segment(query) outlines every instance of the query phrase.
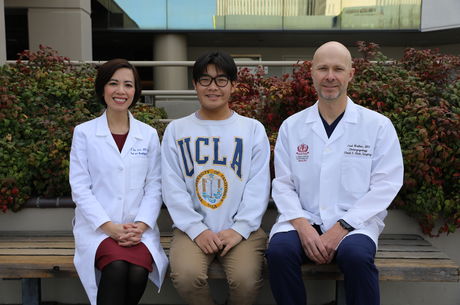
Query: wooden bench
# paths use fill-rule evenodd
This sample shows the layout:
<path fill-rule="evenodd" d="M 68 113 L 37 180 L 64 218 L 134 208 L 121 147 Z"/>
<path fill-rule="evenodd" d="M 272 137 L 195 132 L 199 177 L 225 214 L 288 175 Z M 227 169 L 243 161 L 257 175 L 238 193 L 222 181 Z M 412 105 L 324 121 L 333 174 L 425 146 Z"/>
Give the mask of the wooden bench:
<path fill-rule="evenodd" d="M 73 264 L 74 244 L 73 237 L 70 232 L 1 232 L 0 237 L 0 278 L 7 279 L 22 279 L 22 305 L 39 305 L 41 298 L 41 278 L 50 278 L 78 277 Z M 409 281 L 432 282 L 460 282 L 460 267 L 445 255 L 420 236 L 407 234 L 389 234 L 381 236 L 379 250 L 376 256 L 376 264 L 380 272 L 380 281 Z M 336 280 L 336 296 L 337 304 L 345 304 L 344 295 L 343 278 L 336 265 L 318 265 L 308 264 L 303 266 L 302 271 L 304 279 L 311 279 Z M 224 279 L 224 273 L 218 264 L 212 264 L 209 271 L 209 278 L 214 279 Z M 171 238 L 171 233 L 164 233 L 161 238 L 162 245 L 168 254 Z M 265 278 L 268 277 L 265 270 Z"/>

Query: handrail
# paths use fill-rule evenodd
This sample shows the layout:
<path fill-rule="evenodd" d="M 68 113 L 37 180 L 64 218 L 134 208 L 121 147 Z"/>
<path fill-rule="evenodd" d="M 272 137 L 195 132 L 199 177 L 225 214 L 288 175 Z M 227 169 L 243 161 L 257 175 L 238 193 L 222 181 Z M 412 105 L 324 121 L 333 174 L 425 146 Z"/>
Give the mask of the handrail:
<path fill-rule="evenodd" d="M 137 67 L 153 67 L 176 66 L 183 66 L 190 67 L 194 65 L 195 61 L 128 61 L 132 64 Z M 305 61 L 302 60 L 294 61 L 235 61 L 236 66 L 292 66 L 297 64 L 301 64 Z M 107 61 L 78 61 L 72 60 L 68 61 L 73 65 L 82 65 L 86 64 L 97 65 L 101 65 Z M 16 60 L 8 60 L 4 63 L 13 65 L 16 64 Z M 394 63 L 394 60 L 387 60 L 382 63 L 386 64 L 390 64 Z M 377 63 L 377 61 L 372 61 L 371 59 L 370 63 Z"/>
<path fill-rule="evenodd" d="M 153 67 L 176 66 L 183 66 L 190 67 L 194 65 L 195 61 L 128 61 L 133 65 L 137 67 Z M 290 66 L 303 63 L 303 61 L 297 61 L 235 61 L 237 66 Z M 107 61 L 68 61 L 73 65 L 81 65 L 86 64 L 97 65 L 101 65 Z M 7 60 L 5 64 L 16 64 L 16 60 Z"/>
<path fill-rule="evenodd" d="M 194 65 L 195 61 L 130 61 L 130 63 L 137 67 L 163 67 L 167 66 L 174 67 L 181 66 L 190 67 Z M 191 97 L 197 96 L 195 90 L 142 90 L 142 96 L 167 96 L 170 98 L 172 97 L 170 96 Z M 304 62 L 299 60 L 300 61 L 235 61 L 236 65 L 240 67 L 243 66 L 282 66 L 292 66 L 297 64 L 301 64 Z M 73 65 L 84 65 L 82 64 L 101 65 L 107 61 L 69 61 Z M 12 60 L 7 60 L 6 63 L 9 64 L 16 64 L 16 61 Z"/>
<path fill-rule="evenodd" d="M 142 95 L 147 96 L 151 96 L 166 95 L 170 96 L 171 95 L 178 95 L 183 96 L 196 95 L 196 91 L 194 90 L 142 90 Z"/>
<path fill-rule="evenodd" d="M 175 67 L 179 66 L 192 67 L 196 61 L 128 61 L 132 64 L 137 67 Z M 142 96 L 166 96 L 170 98 L 175 95 L 186 98 L 196 96 L 195 90 L 142 90 Z M 235 61 L 236 65 L 240 67 L 251 66 L 278 66 L 276 67 L 291 66 L 303 63 L 303 61 Z M 73 65 L 77 65 L 75 66 L 86 64 L 97 65 L 101 65 L 107 61 L 68 61 Z M 6 64 L 16 65 L 16 60 L 7 60 Z"/>

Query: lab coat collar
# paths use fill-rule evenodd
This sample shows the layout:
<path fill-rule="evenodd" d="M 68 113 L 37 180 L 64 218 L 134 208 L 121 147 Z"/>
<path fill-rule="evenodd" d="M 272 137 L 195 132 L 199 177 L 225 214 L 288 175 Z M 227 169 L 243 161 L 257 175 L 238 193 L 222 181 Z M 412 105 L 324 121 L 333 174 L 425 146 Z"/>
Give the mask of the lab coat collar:
<path fill-rule="evenodd" d="M 345 122 L 351 123 L 355 124 L 358 123 L 358 106 L 348 97 L 347 101 L 347 105 L 345 110 L 344 117 L 341 119 Z"/>
<path fill-rule="evenodd" d="M 97 120 L 96 129 L 96 136 L 107 136 L 111 134 L 110 129 L 109 129 L 106 115 L 106 111 L 104 111 L 104 112 L 101 116 L 96 119 Z"/>
<path fill-rule="evenodd" d="M 305 112 L 307 113 L 305 120 L 305 123 L 311 123 L 316 122 L 321 119 L 320 118 L 319 114 L 318 105 L 319 101 L 318 101 L 313 105 L 311 106 L 310 111 Z"/>
<path fill-rule="evenodd" d="M 307 113 L 305 120 L 305 124 L 313 124 L 312 128 L 315 133 L 326 143 L 330 143 L 336 140 L 341 137 L 344 133 L 344 123 L 351 123 L 356 124 L 358 121 L 358 115 L 357 106 L 348 96 L 347 103 L 344 115 L 341 121 L 337 126 L 332 134 L 330 138 L 328 138 L 319 113 L 318 105 L 319 101 L 314 104 Z"/>
<path fill-rule="evenodd" d="M 358 117 L 357 106 L 348 96 L 347 98 L 347 105 L 345 110 L 344 117 L 341 119 L 345 122 L 353 123 L 357 123 L 358 121 Z M 305 123 L 321 122 L 321 119 L 319 114 L 318 105 L 319 101 L 317 101 L 312 107 L 311 105 L 310 111 L 308 111 L 305 119 Z"/>
<path fill-rule="evenodd" d="M 313 124 L 312 129 L 318 137 L 322 139 L 325 142 L 329 141 L 324 127 L 321 120 L 319 113 L 318 105 L 318 101 L 312 106 L 306 112 L 305 124 Z"/>
<path fill-rule="evenodd" d="M 144 137 L 143 136 L 139 127 L 139 122 L 135 119 L 131 113 L 132 112 L 128 112 L 130 125 L 130 129 L 129 133 L 135 138 L 139 140 L 143 140 Z"/>
<path fill-rule="evenodd" d="M 121 153 L 122 158 L 127 155 L 128 151 L 130 151 L 134 144 L 136 140 L 143 140 L 143 136 L 139 127 L 139 123 L 133 116 L 130 112 L 128 112 L 130 125 L 130 129 L 126 140 L 123 146 Z M 96 129 L 96 136 L 106 137 L 106 141 L 116 152 L 120 153 L 112 136 L 109 128 L 107 120 L 106 111 L 100 116 L 97 120 Z"/>
<path fill-rule="evenodd" d="M 96 135 L 99 136 L 106 136 L 111 135 L 107 120 L 106 111 L 104 111 L 104 112 L 97 120 Z M 128 112 L 130 125 L 130 129 L 128 135 L 129 138 L 131 136 L 137 139 L 142 140 L 143 136 L 140 130 L 138 122 L 133 116 L 130 112 Z"/>
<path fill-rule="evenodd" d="M 143 139 L 139 126 L 139 122 L 138 121 L 134 119 L 133 115 L 129 112 L 128 111 L 129 116 L 130 128 L 128 135 L 121 152 L 121 157 L 124 158 L 128 153 L 137 141 L 139 141 Z"/>

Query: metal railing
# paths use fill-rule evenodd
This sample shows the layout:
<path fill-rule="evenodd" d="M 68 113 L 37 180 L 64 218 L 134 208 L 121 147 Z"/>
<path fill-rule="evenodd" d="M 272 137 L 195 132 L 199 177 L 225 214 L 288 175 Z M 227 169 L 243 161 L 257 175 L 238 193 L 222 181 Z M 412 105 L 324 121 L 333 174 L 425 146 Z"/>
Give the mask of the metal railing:
<path fill-rule="evenodd" d="M 168 66 L 185 66 L 190 67 L 194 65 L 195 61 L 130 61 L 131 64 L 137 67 L 150 67 L 163 66 L 161 67 Z M 298 63 L 302 63 L 304 61 L 235 61 L 237 66 L 291 66 Z M 107 61 L 70 61 L 71 64 L 78 65 L 86 64 L 101 65 Z M 6 62 L 11 62 L 10 60 Z"/>
<path fill-rule="evenodd" d="M 196 98 L 196 94 L 195 90 L 142 90 L 142 96 L 153 96 L 154 98 L 161 99 L 176 98 L 187 99 Z M 128 61 L 132 64 L 137 67 L 192 67 L 196 61 Z M 274 66 L 279 67 L 293 66 L 297 64 L 301 64 L 305 61 L 298 60 L 300 61 L 235 61 L 236 65 L 240 67 Z M 86 64 L 95 65 L 101 65 L 107 61 L 69 61 L 73 65 L 82 65 Z M 16 64 L 16 60 L 7 60 L 5 64 Z M 394 61 L 385 61 L 385 64 L 390 64 Z"/>
<path fill-rule="evenodd" d="M 172 98 L 179 97 L 182 99 L 196 98 L 196 94 L 195 90 L 142 90 L 142 96 L 152 96 L 158 98 Z M 131 64 L 137 67 L 192 67 L 196 61 L 130 61 Z M 236 65 L 240 67 L 274 66 L 278 67 L 291 66 L 303 63 L 303 61 L 235 61 Z M 101 65 L 107 61 L 69 61 L 73 65 L 81 65 L 88 64 L 98 66 L 96 65 Z M 7 60 L 5 64 L 16 64 L 16 60 Z"/>

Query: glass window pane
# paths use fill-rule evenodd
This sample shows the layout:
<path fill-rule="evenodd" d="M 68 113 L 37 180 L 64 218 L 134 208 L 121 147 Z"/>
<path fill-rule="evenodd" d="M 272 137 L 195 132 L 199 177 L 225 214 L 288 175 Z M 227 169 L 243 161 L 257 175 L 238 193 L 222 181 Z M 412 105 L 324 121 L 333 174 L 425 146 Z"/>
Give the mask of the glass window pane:
<path fill-rule="evenodd" d="M 193 0 L 98 0 L 109 12 L 108 27 L 116 28 L 182 30 L 342 30 L 420 29 L 421 0 Z"/>

